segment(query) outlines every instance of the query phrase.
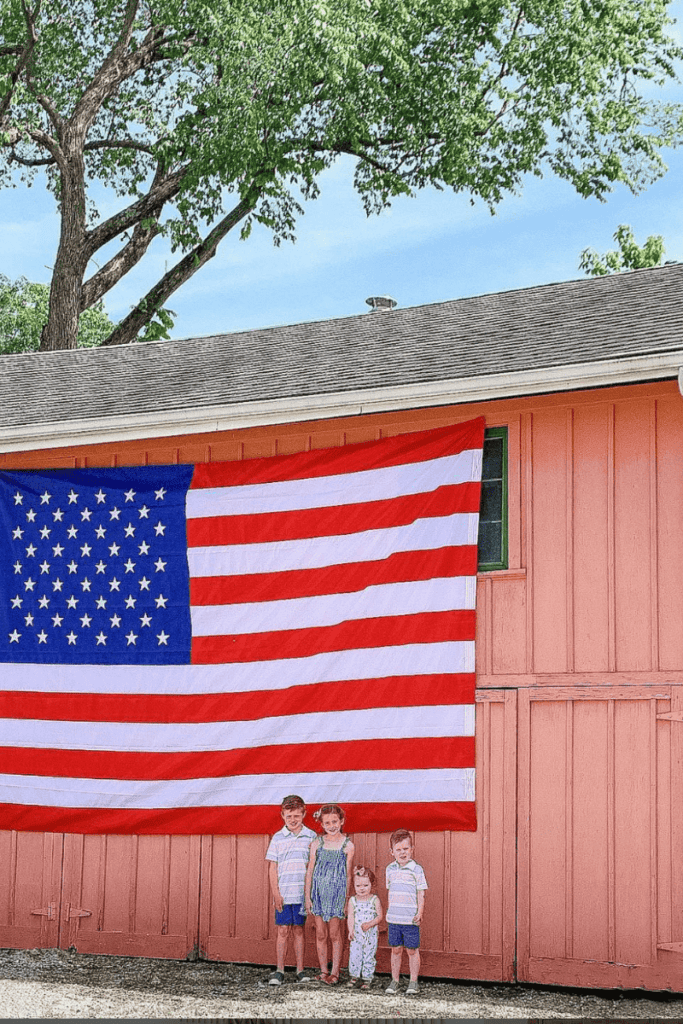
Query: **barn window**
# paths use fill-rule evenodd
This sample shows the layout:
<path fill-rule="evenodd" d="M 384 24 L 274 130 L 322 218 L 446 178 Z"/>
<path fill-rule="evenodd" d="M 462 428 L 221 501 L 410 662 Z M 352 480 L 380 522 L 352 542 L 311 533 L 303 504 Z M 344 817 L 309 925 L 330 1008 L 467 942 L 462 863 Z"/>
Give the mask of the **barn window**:
<path fill-rule="evenodd" d="M 488 571 L 508 568 L 507 509 L 507 427 L 495 427 L 486 430 L 483 451 L 482 483 L 478 543 L 478 571 Z"/>

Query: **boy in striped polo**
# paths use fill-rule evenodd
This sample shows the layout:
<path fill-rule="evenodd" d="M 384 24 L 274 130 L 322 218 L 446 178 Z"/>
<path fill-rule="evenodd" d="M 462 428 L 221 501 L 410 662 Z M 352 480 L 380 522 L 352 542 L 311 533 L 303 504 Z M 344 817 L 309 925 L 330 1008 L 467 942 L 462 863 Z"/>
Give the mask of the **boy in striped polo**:
<path fill-rule="evenodd" d="M 388 906 L 386 916 L 388 927 L 388 941 L 391 948 L 391 967 L 392 979 L 385 991 L 389 994 L 398 994 L 401 964 L 404 947 L 408 956 L 409 980 L 406 995 L 417 994 L 420 963 L 420 924 L 423 916 L 424 894 L 428 887 L 423 868 L 413 860 L 413 839 L 411 833 L 403 828 L 393 832 L 390 838 L 390 847 L 394 860 L 386 868 L 386 884 L 388 895 Z"/>
<path fill-rule="evenodd" d="M 283 799 L 280 810 L 285 826 L 272 837 L 265 857 L 269 864 L 269 882 L 275 905 L 276 939 L 276 970 L 270 975 L 269 984 L 280 985 L 284 980 L 284 966 L 290 934 L 293 940 L 296 965 L 296 979 L 300 984 L 309 980 L 303 971 L 305 910 L 303 905 L 305 879 L 309 856 L 309 846 L 317 834 L 302 824 L 307 808 L 299 795 L 289 795 Z"/>

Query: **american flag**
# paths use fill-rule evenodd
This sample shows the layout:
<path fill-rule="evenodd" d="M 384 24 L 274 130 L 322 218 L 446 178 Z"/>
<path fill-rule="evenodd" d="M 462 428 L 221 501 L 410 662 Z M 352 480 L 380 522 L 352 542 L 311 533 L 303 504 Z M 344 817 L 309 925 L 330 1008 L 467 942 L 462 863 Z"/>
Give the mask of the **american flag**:
<path fill-rule="evenodd" d="M 478 515 L 484 421 L 480 419 L 461 425 L 337 448 L 239 462 L 0 473 L 0 828 L 95 833 L 267 833 L 283 796 L 298 792 L 311 808 L 332 800 L 345 806 L 350 830 L 474 829 L 474 645 Z"/>

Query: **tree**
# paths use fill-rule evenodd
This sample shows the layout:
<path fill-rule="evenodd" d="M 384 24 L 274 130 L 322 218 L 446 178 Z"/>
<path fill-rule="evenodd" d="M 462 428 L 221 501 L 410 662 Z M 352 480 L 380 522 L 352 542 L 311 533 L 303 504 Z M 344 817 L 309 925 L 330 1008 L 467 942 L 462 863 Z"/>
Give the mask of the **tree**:
<path fill-rule="evenodd" d="M 642 247 L 637 246 L 632 228 L 628 225 L 619 225 L 613 237 L 619 246 L 619 251 L 610 250 L 601 257 L 592 247 L 582 251 L 579 266 L 587 274 L 593 276 L 602 276 L 627 270 L 640 269 L 661 266 L 665 253 L 663 236 L 650 235 Z"/>
<path fill-rule="evenodd" d="M 79 318 L 142 259 L 155 236 L 166 234 L 179 259 L 108 336 L 104 344 L 129 343 L 150 328 L 163 335 L 168 297 L 213 256 L 220 241 L 238 226 L 244 239 L 255 220 L 271 228 L 276 242 L 293 237 L 300 196 L 316 197 L 318 175 L 342 153 L 356 157 L 355 184 L 369 213 L 425 186 L 449 187 L 485 201 L 493 211 L 505 194 L 519 189 L 525 174 L 550 170 L 571 182 L 580 195 L 603 198 L 619 180 L 636 192 L 665 170 L 659 149 L 677 139 L 680 108 L 644 99 L 637 88 L 667 82 L 682 52 L 667 35 L 666 0 L 0 0 L 0 171 L 4 185 L 42 172 L 60 207 L 61 227 L 42 348 L 53 349 L 76 345 Z M 120 210 L 100 217 L 92 199 L 99 186 L 120 197 Z M 98 253 L 104 264 L 88 277 L 90 263 Z"/>
<path fill-rule="evenodd" d="M 49 318 L 49 285 L 30 282 L 24 277 L 12 281 L 0 273 L 0 355 L 40 349 L 41 331 Z M 104 311 L 103 303 L 99 301 L 81 314 L 77 342 L 80 347 L 97 347 L 108 337 L 115 326 Z"/>

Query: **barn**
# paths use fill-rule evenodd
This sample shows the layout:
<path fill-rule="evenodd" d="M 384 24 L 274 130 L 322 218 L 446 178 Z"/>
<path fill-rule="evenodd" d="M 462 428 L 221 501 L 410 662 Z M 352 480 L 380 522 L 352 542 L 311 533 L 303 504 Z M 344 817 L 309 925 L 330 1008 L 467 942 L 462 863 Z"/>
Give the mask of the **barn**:
<path fill-rule="evenodd" d="M 683 264 L 400 309 L 387 304 L 359 316 L 210 337 L 117 348 L 3 357 L 0 385 L 0 469 L 191 463 L 244 459 L 345 445 L 485 417 L 487 429 L 477 592 L 477 832 L 418 832 L 417 853 L 431 883 L 422 941 L 424 974 L 457 978 L 683 991 L 683 401 L 677 380 L 683 362 Z M 0 831 L 0 946 L 73 948 L 83 952 L 272 963 L 274 944 L 272 910 L 263 858 L 268 837 L 58 834 Z M 353 837 L 364 863 L 386 864 L 386 835 L 364 834 Z M 388 969 L 388 951 L 381 939 L 379 969 Z"/>

